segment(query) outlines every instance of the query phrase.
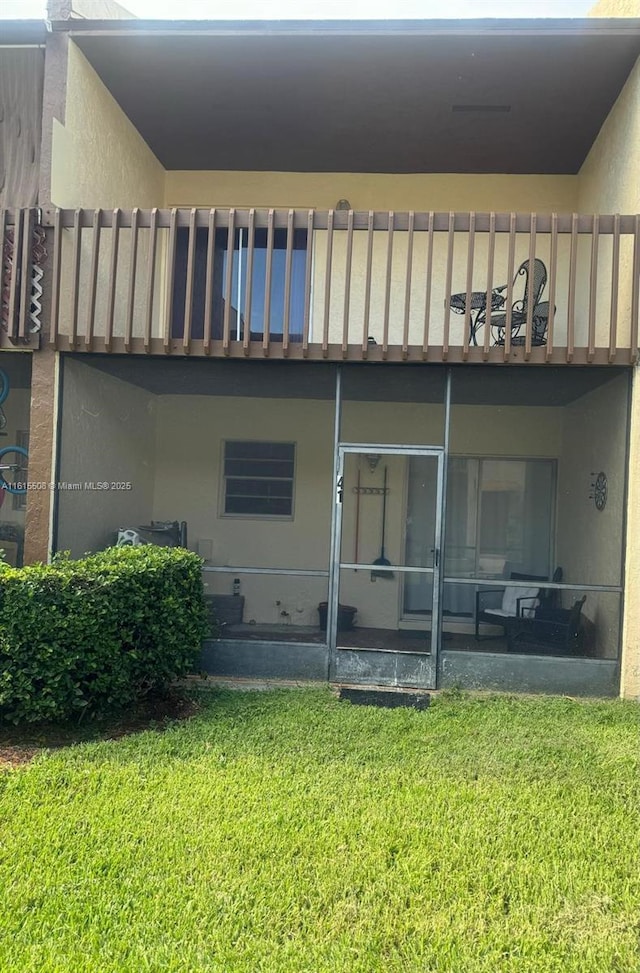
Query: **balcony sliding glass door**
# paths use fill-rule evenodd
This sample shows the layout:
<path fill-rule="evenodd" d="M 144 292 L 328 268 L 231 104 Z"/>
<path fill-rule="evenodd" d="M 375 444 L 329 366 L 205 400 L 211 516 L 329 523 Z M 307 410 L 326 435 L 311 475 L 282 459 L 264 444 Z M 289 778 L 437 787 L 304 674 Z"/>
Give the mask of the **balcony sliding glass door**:
<path fill-rule="evenodd" d="M 444 565 L 445 577 L 460 579 L 506 578 L 512 571 L 547 577 L 553 572 L 552 547 L 555 482 L 555 464 L 552 460 L 454 457 L 449 460 Z M 432 509 L 426 499 L 433 490 L 432 473 L 421 457 L 411 457 L 409 463 L 406 534 L 407 563 L 411 563 L 419 538 L 429 532 Z M 430 613 L 431 579 L 427 576 L 416 576 L 405 580 L 403 605 L 405 618 L 413 618 Z M 443 615 L 472 618 L 474 611 L 475 588 L 473 584 L 457 584 L 444 582 Z"/>

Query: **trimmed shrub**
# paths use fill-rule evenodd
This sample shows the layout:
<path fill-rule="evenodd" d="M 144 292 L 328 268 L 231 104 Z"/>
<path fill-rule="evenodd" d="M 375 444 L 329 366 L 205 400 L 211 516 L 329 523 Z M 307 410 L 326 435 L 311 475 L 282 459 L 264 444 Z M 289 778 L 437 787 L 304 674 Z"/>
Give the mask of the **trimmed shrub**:
<path fill-rule="evenodd" d="M 58 556 L 52 565 L 39 564 L 18 569 L 0 565 L 0 719 L 16 723 L 77 718 L 84 713 L 97 716 L 132 703 L 150 691 L 165 688 L 169 682 L 193 669 L 208 627 L 202 589 L 200 557 L 183 549 L 149 546 L 112 548 L 77 561 Z"/>

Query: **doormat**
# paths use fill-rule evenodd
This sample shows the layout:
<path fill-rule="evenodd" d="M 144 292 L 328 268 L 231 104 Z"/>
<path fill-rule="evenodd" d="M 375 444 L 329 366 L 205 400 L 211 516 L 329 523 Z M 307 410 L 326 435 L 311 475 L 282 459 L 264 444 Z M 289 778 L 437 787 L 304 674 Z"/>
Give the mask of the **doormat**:
<path fill-rule="evenodd" d="M 339 693 L 339 699 L 358 705 L 378 706 L 388 708 L 409 707 L 418 710 L 424 710 L 428 708 L 432 697 L 427 693 L 400 692 L 393 690 L 359 689 L 342 688 Z"/>

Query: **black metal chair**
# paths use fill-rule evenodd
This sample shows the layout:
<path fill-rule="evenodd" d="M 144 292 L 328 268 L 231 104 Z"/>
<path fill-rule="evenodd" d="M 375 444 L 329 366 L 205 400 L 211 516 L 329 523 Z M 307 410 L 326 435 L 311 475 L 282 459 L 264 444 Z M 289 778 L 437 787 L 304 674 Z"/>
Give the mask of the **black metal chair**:
<path fill-rule="evenodd" d="M 524 295 L 512 305 L 510 330 L 512 346 L 523 346 L 526 340 L 526 327 L 529 305 L 532 304 L 532 346 L 540 346 L 546 344 L 546 339 L 550 306 L 549 302 L 540 300 L 547 281 L 547 271 L 543 260 L 535 258 L 533 262 L 533 276 L 529 274 L 529 260 L 524 261 L 518 269 L 514 279 L 514 288 L 521 276 L 525 278 Z M 477 345 L 477 333 L 487 325 L 487 291 L 470 292 L 468 306 L 467 305 L 467 293 L 452 294 L 449 301 L 452 310 L 456 313 L 468 315 L 470 344 Z M 507 315 L 505 308 L 507 284 L 491 289 L 491 312 L 489 320 L 494 345 L 505 345 Z"/>
<path fill-rule="evenodd" d="M 521 653 L 561 655 L 574 655 L 579 652 L 582 644 L 581 627 L 581 612 L 586 599 L 586 595 L 576 601 L 570 609 L 557 608 L 549 609 L 539 607 L 532 618 L 518 618 L 510 622 L 507 628 L 507 643 L 508 651 Z"/>
<path fill-rule="evenodd" d="M 550 306 L 548 301 L 541 302 L 541 296 L 547 282 L 547 271 L 544 262 L 536 257 L 533 262 L 533 275 L 529 276 L 530 264 L 529 260 L 524 261 L 519 268 L 514 279 L 514 288 L 521 276 L 525 279 L 524 295 L 512 305 L 510 328 L 512 346 L 523 346 L 526 340 L 526 327 L 529 305 L 532 309 L 532 331 L 531 342 L 532 346 L 540 346 L 546 344 L 546 336 Z M 504 345 L 507 325 L 507 313 L 502 309 L 499 313 L 490 315 L 490 322 L 495 345 Z M 487 321 L 486 310 L 477 320 L 477 327 L 483 327 Z M 502 294 L 508 285 L 503 285 L 495 290 Z"/>

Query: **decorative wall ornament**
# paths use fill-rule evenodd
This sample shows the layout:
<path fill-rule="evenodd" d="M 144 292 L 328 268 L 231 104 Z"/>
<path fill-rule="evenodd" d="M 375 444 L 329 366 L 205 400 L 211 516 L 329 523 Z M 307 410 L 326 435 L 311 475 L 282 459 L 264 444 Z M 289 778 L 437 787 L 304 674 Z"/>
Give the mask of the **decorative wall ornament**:
<path fill-rule="evenodd" d="M 31 255 L 31 283 L 30 302 L 28 314 L 29 326 L 28 330 L 33 335 L 41 330 L 42 294 L 43 266 L 47 258 L 45 231 L 41 226 L 34 226 Z M 14 227 L 8 227 L 5 231 L 2 249 L 0 317 L 0 325 L 3 331 L 9 332 L 10 296 L 12 276 L 16 267 L 16 258 L 14 245 Z"/>
<path fill-rule="evenodd" d="M 602 471 L 597 474 L 591 473 L 592 478 L 591 491 L 589 495 L 590 499 L 593 499 L 597 510 L 602 511 L 606 506 L 608 491 L 608 483 L 606 474 Z"/>

